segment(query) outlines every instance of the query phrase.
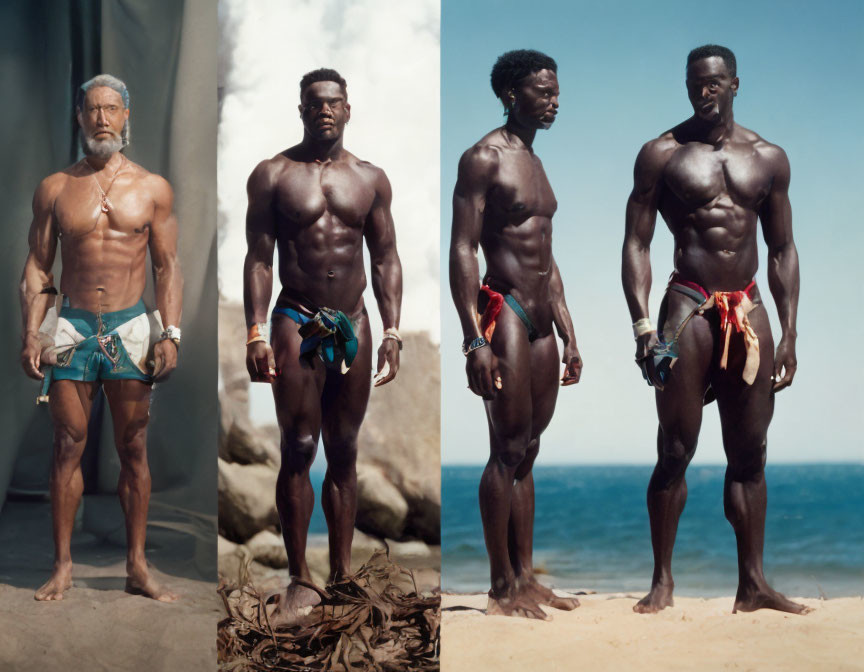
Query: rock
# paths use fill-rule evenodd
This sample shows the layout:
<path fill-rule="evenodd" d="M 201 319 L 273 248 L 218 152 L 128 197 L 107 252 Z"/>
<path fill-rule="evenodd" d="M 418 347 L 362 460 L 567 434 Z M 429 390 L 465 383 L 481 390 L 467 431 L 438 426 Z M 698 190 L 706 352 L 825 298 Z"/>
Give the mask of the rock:
<path fill-rule="evenodd" d="M 380 388 L 373 388 L 367 412 L 359 437 L 358 474 L 367 466 L 374 466 L 400 494 L 408 508 L 402 532 L 396 536 L 382 529 L 366 514 L 380 517 L 380 498 L 371 490 L 365 491 L 358 505 L 357 527 L 398 540 L 419 539 L 431 544 L 440 544 L 440 352 L 425 333 L 405 333 L 399 372 L 394 381 Z M 375 504 L 364 506 L 362 498 L 368 494 Z M 401 515 L 401 506 L 395 498 L 391 500 L 400 510 L 394 510 L 394 516 Z"/>
<path fill-rule="evenodd" d="M 242 465 L 218 459 L 218 491 L 219 533 L 231 541 L 243 542 L 262 530 L 279 531 L 279 522 L 275 504 L 275 490 L 278 471 L 270 467 L 258 464 Z"/>
<path fill-rule="evenodd" d="M 267 464 L 274 467 L 278 467 L 280 460 L 278 445 L 274 443 L 268 435 L 254 426 L 248 416 L 248 412 L 244 415 L 241 411 L 242 405 L 234 400 L 227 393 L 221 392 L 220 396 L 221 420 L 219 440 L 219 455 L 223 460 L 245 464 Z"/>
<path fill-rule="evenodd" d="M 263 530 L 247 541 L 245 545 L 248 550 L 255 561 L 272 568 L 279 569 L 283 569 L 288 567 L 288 561 L 283 539 L 278 535 L 268 530 Z"/>
<path fill-rule="evenodd" d="M 360 530 L 374 535 L 398 539 L 403 537 L 409 510 L 408 504 L 402 494 L 376 465 L 360 464 L 358 468 L 358 503 L 356 525 Z"/>

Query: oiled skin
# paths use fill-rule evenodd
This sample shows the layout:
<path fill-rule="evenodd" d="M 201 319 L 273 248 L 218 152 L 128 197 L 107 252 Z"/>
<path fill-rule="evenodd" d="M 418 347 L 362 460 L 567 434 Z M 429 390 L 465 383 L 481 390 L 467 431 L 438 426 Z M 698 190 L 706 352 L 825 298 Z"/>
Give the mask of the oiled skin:
<path fill-rule="evenodd" d="M 313 315 L 320 307 L 341 310 L 354 320 L 359 353 L 347 373 L 328 371 L 317 358 L 309 365 L 299 359 L 301 340 L 295 321 L 274 313 L 272 324 L 272 347 L 260 341 L 247 345 L 247 365 L 252 381 L 271 382 L 281 434 L 281 462 L 276 497 L 292 582 L 281 597 L 276 622 L 289 622 L 303 609 L 321 600 L 317 593 L 301 584 L 312 580 L 305 558 L 307 534 L 314 501 L 309 472 L 321 436 L 328 464 L 322 492 L 322 504 L 329 528 L 331 581 L 350 575 L 351 545 L 357 502 L 356 466 L 357 438 L 369 398 L 371 366 L 371 332 L 362 297 L 367 282 L 362 253 L 364 238 L 369 249 L 373 289 L 385 329 L 398 329 L 401 305 L 402 277 L 390 207 L 392 194 L 385 172 L 342 148 L 342 133 L 351 113 L 345 92 L 336 81 L 310 84 L 302 93 L 300 109 L 305 129 L 303 142 L 259 164 L 248 181 L 247 241 L 248 249 L 244 270 L 244 298 L 247 326 L 265 322 L 272 289 L 273 246 L 278 246 L 281 290 L 276 304 Z M 394 379 L 400 363 L 397 341 L 385 339 L 379 348 L 376 387 Z"/>
<path fill-rule="evenodd" d="M 30 249 L 20 284 L 23 329 L 21 363 L 27 375 L 40 381 L 45 375 L 38 369 L 42 363 L 38 329 L 55 297 L 42 291 L 53 286 L 52 269 L 59 243 L 63 267 L 59 290 L 68 297 L 70 306 L 99 314 L 125 309 L 138 302 L 145 288 L 148 250 L 151 256 L 156 284 L 156 301 L 164 325 L 180 326 L 183 282 L 177 259 L 177 224 L 172 212 L 173 194 L 169 183 L 115 152 L 107 157 L 92 156 L 44 179 L 35 192 L 29 240 Z M 163 601 L 172 601 L 178 597 L 161 586 L 150 576 L 144 551 L 151 480 L 146 455 L 146 430 L 149 417 L 150 384 L 137 379 L 102 383 L 110 406 L 121 470 L 117 491 L 127 520 L 127 590 Z M 74 519 L 84 486 L 79 463 L 86 442 L 88 418 L 99 383 L 62 380 L 51 383 L 49 404 L 54 425 L 54 451 L 51 480 L 51 494 L 55 550 L 54 572 L 48 582 L 35 593 L 38 600 L 59 600 L 70 586 L 72 565 L 70 545 Z M 129 114 L 119 93 L 105 86 L 89 89 L 77 117 L 83 133 L 92 139 L 118 135 Z M 167 339 L 155 345 L 153 378 L 164 380 L 177 365 L 177 347 Z M 108 213 L 102 211 L 100 186 L 109 199 Z"/>
<path fill-rule="evenodd" d="M 671 558 L 677 526 L 686 498 L 685 470 L 696 449 L 704 399 L 709 386 L 717 398 L 728 464 L 724 493 L 724 510 L 736 533 L 739 561 L 739 583 L 734 610 L 748 611 L 767 607 L 801 614 L 805 609 L 769 588 L 762 569 L 766 491 L 764 473 L 767 430 L 773 412 L 774 392 L 790 385 L 796 369 L 795 330 L 799 281 L 797 252 L 793 241 L 788 193 L 790 167 L 784 151 L 734 122 L 731 105 L 739 85 L 720 56 L 696 60 L 688 69 L 687 83 L 694 116 L 643 147 L 636 161 L 633 191 L 628 202 L 622 266 L 623 287 L 633 321 L 647 317 L 651 275 L 649 249 L 658 210 L 675 238 L 675 269 L 683 279 L 698 283 L 709 292 L 742 290 L 750 283 L 757 269 L 757 227 L 759 220 L 768 249 L 768 283 L 777 305 L 783 334 L 775 355 L 772 335 L 764 307 L 758 307 L 748 316 L 759 339 L 761 359 L 755 382 L 749 387 L 741 377 L 744 353 L 740 337 L 731 339 L 728 370 L 719 369 L 720 337 L 715 310 L 693 318 L 678 340 L 680 356 L 663 391 L 655 391 L 660 424 L 657 443 L 658 461 L 647 492 L 655 565 L 651 592 L 633 608 L 638 612 L 651 613 L 672 605 Z M 676 325 L 694 308 L 693 300 L 671 291 L 663 301 L 667 324 Z M 637 339 L 637 360 L 646 356 L 658 339 L 653 331 Z"/>
<path fill-rule="evenodd" d="M 552 218 L 558 205 L 540 160 L 531 148 L 536 130 L 551 127 L 558 109 L 558 85 L 556 73 L 543 69 L 522 80 L 503 100 L 508 109 L 508 124 L 487 134 L 462 156 L 453 201 L 453 223 L 450 253 L 450 285 L 466 342 L 481 335 L 477 311 L 479 286 L 477 248 L 481 246 L 487 266 L 484 282 L 497 292 L 513 294 L 538 331 L 538 338 L 530 343 L 525 326 L 507 304 L 502 308 L 490 345 L 473 350 L 467 357 L 466 369 L 470 390 L 484 398 L 490 437 L 490 457 L 481 479 L 479 496 L 492 582 L 487 613 L 546 619 L 541 604 L 572 610 L 579 601 L 557 597 L 533 577 L 534 487 L 532 469 L 542 431 L 548 426 L 554 410 L 559 382 L 559 358 L 552 324 L 556 326 L 565 346 L 563 386 L 578 382 L 582 366 L 560 274 L 552 254 Z"/>

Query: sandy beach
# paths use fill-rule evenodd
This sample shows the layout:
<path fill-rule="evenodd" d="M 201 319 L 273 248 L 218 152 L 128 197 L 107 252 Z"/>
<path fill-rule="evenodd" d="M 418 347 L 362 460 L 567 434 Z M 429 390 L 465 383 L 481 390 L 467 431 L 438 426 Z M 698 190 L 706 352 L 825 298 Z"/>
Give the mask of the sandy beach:
<path fill-rule="evenodd" d="M 851 597 L 825 600 L 793 598 L 814 609 L 805 616 L 794 616 L 772 611 L 732 614 L 733 597 L 705 599 L 680 596 L 673 607 L 651 616 L 634 614 L 632 607 L 640 596 L 620 594 L 580 595 L 581 607 L 569 613 L 547 608 L 553 620 L 545 622 L 499 616 L 485 617 L 486 595 L 444 594 L 442 598 L 442 672 L 528 670 L 535 672 L 572 669 L 597 671 L 638 669 L 642 672 L 681 670 L 785 670 L 864 671 L 864 597 Z"/>

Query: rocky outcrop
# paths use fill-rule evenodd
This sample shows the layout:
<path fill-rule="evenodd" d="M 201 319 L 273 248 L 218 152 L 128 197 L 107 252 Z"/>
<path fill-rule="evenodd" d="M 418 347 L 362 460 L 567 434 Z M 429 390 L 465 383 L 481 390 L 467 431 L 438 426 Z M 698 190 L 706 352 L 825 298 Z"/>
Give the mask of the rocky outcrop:
<path fill-rule="evenodd" d="M 275 503 L 276 470 L 269 466 L 261 464 L 243 465 L 218 459 L 218 525 L 220 534 L 232 541 L 242 543 L 261 530 L 269 530 L 276 533 L 279 529 L 279 521 Z"/>

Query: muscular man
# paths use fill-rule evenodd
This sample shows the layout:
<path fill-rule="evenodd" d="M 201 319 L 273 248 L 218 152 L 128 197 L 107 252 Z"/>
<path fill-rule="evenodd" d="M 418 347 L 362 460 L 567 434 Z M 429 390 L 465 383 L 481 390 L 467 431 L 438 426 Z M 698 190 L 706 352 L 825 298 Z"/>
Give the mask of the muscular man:
<path fill-rule="evenodd" d="M 244 304 L 249 336 L 247 347 L 247 365 L 252 381 L 271 382 L 281 434 L 281 466 L 277 483 L 276 499 L 292 580 L 279 602 L 276 621 L 290 621 L 302 609 L 319 602 L 305 558 L 307 531 L 315 500 L 309 474 L 320 434 L 328 465 L 322 491 L 322 503 L 329 530 L 331 582 L 349 575 L 357 492 L 356 466 L 357 440 L 370 392 L 372 334 L 362 295 L 366 284 L 362 242 L 365 237 L 372 267 L 372 285 L 385 330 L 378 353 L 376 386 L 390 382 L 398 371 L 401 340 L 398 333 L 402 288 L 402 275 L 391 212 L 391 188 L 384 171 L 343 149 L 343 132 L 351 116 L 345 80 L 335 70 L 321 69 L 305 74 L 300 83 L 300 114 L 305 131 L 302 142 L 259 164 L 248 180 L 247 253 L 244 269 Z M 271 294 L 274 244 L 278 245 L 281 289 L 272 317 L 272 350 L 265 335 Z"/>
<path fill-rule="evenodd" d="M 796 317 L 799 288 L 798 255 L 793 241 L 788 191 L 791 169 L 784 151 L 734 122 L 733 101 L 739 88 L 734 54 L 722 46 L 708 45 L 692 50 L 687 59 L 686 84 L 694 115 L 643 147 L 635 162 L 635 184 L 627 205 L 622 271 L 623 285 L 634 326 L 636 358 L 650 384 L 655 385 L 659 427 L 657 443 L 658 460 L 648 487 L 647 497 L 655 565 L 651 590 L 633 609 L 640 613 L 653 613 L 673 604 L 671 560 L 678 521 L 686 500 L 685 470 L 695 452 L 704 403 L 717 398 L 727 465 L 724 489 L 724 511 L 735 532 L 738 547 L 739 581 L 733 612 L 769 608 L 801 614 L 806 610 L 767 586 L 762 566 L 766 501 L 765 465 L 767 429 L 773 413 L 774 393 L 790 385 L 796 370 Z M 649 250 L 658 209 L 675 237 L 675 264 L 655 331 L 650 325 L 648 303 L 651 275 Z M 757 266 L 757 220 L 761 220 L 763 236 L 768 246 L 768 285 L 777 305 L 782 334 L 775 353 L 768 317 L 753 279 Z"/>
<path fill-rule="evenodd" d="M 145 554 L 145 535 L 151 482 L 146 453 L 146 435 L 152 382 L 166 378 L 177 363 L 183 283 L 176 255 L 177 224 L 172 212 L 173 192 L 167 181 L 128 160 L 121 151 L 129 142 L 129 96 L 124 83 L 109 75 L 100 75 L 80 86 L 76 109 L 85 159 L 42 180 L 33 199 L 34 218 L 29 233 L 30 250 L 21 281 L 21 302 L 24 328 L 21 361 L 27 376 L 43 381 L 43 398 L 50 392 L 49 405 L 54 427 L 51 491 L 55 561 L 52 577 L 35 593 L 36 600 L 59 600 L 71 585 L 72 564 L 70 546 L 75 514 L 84 489 L 80 461 L 85 446 L 91 406 L 101 384 L 109 403 L 121 468 L 117 490 L 127 523 L 127 591 L 173 602 L 177 596 L 160 586 L 149 574 Z M 164 332 L 156 314 L 148 315 L 141 298 L 146 282 L 148 248 L 152 259 L 158 309 L 165 326 Z M 61 302 L 53 285 L 52 270 L 59 240 L 62 260 Z"/>
<path fill-rule="evenodd" d="M 559 369 L 553 323 L 564 343 L 562 386 L 579 382 L 582 366 L 558 268 L 551 253 L 552 219 L 558 205 L 541 163 L 532 147 L 537 130 L 550 128 L 557 114 L 559 93 L 556 61 L 542 53 L 520 49 L 500 56 L 491 73 L 492 89 L 505 106 L 506 124 L 490 132 L 461 156 L 454 194 L 450 263 L 451 292 L 460 318 L 469 388 L 484 399 L 490 437 L 490 456 L 480 482 L 479 499 L 492 580 L 487 613 L 545 619 L 541 604 L 569 610 L 579 606 L 577 599 L 559 597 L 535 579 L 532 562 L 534 503 L 533 464 L 539 450 L 540 435 L 552 418 L 557 396 Z M 477 255 L 478 243 L 482 246 L 487 271 L 480 287 Z"/>

